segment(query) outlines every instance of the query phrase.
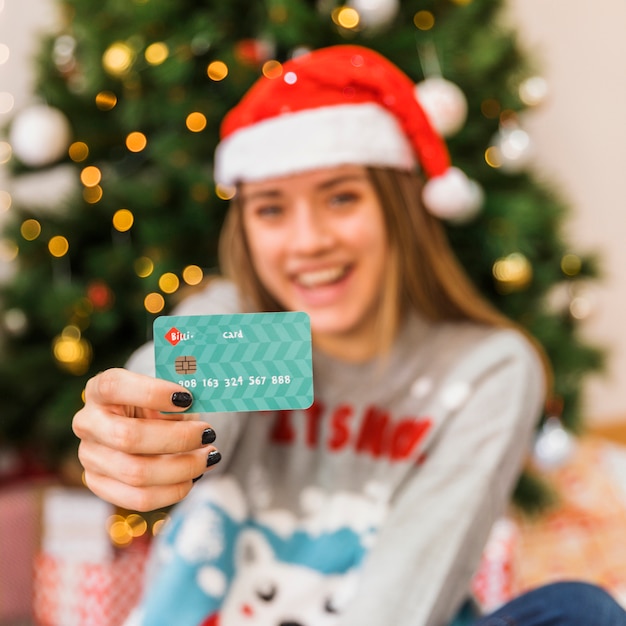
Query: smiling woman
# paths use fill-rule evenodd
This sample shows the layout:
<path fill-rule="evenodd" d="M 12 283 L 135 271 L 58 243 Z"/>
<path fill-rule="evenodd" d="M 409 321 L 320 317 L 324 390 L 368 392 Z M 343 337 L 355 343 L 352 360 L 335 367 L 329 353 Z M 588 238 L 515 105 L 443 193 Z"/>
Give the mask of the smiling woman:
<path fill-rule="evenodd" d="M 416 100 L 413 84 L 398 68 L 373 51 L 357 46 L 336 46 L 304 54 L 284 64 L 281 75 L 261 78 L 224 120 L 214 167 L 218 185 L 236 188 L 219 243 L 223 277 L 183 302 L 175 312 L 182 315 L 303 310 L 311 318 L 315 399 L 307 410 L 210 414 L 220 453 L 204 437 L 206 415 L 180 415 L 193 401 L 190 391 L 155 378 L 151 346 L 138 350 L 126 369 L 103 372 L 88 384 L 85 407 L 73 419 L 87 484 L 100 496 L 129 508 L 154 508 L 186 498 L 159 539 L 144 598 L 130 623 L 218 626 L 297 624 L 321 626 L 376 624 L 400 626 L 443 626 L 450 623 L 469 596 L 469 583 L 494 520 L 506 506 L 528 450 L 549 384 L 549 369 L 535 343 L 479 296 L 450 250 L 440 219 L 465 213 L 479 200 L 471 181 L 450 164 L 447 150 Z M 524 596 L 475 624 L 615 626 L 626 623 L 624 613 L 610 597 L 592 586 L 562 584 Z M 291 378 L 278 371 L 272 378 L 277 393 L 289 386 Z M 199 484 L 197 478 L 221 460 L 217 474 Z"/>

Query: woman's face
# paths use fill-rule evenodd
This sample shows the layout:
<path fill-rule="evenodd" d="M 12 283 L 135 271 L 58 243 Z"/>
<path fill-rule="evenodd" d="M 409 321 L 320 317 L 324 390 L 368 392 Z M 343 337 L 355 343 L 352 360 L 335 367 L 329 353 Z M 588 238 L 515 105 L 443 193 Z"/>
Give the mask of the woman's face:
<path fill-rule="evenodd" d="M 374 343 L 373 333 L 388 253 L 388 245 L 382 207 L 364 167 L 358 166 L 342 166 L 246 184 L 242 187 L 243 224 L 254 266 L 261 282 L 270 293 L 285 309 L 304 311 L 310 315 L 313 334 L 319 347 L 344 358 L 367 358 Z"/>

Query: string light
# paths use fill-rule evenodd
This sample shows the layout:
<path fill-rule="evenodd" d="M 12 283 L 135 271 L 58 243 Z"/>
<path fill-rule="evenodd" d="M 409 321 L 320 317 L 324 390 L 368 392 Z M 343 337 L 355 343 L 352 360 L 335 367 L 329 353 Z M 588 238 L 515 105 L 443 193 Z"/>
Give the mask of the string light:
<path fill-rule="evenodd" d="M 93 356 L 93 351 L 90 343 L 82 337 L 80 328 L 74 325 L 67 325 L 60 334 L 53 339 L 52 346 L 53 354 L 58 365 L 63 369 L 75 375 L 83 375 L 88 369 Z"/>
<path fill-rule="evenodd" d="M 80 179 L 82 183 L 85 187 L 94 187 L 101 182 L 102 175 L 100 170 L 95 166 L 87 166 L 82 170 L 80 175 Z"/>
<path fill-rule="evenodd" d="M 23 238 L 28 241 L 33 241 L 39 237 L 42 229 L 40 224 L 37 220 L 33 219 L 26 219 L 22 224 L 20 228 L 20 232 Z"/>
<path fill-rule="evenodd" d="M 127 232 L 132 226 L 134 222 L 134 215 L 130 210 L 126 209 L 120 209 L 113 215 L 112 221 L 114 228 L 120 232 Z"/>
<path fill-rule="evenodd" d="M 492 271 L 498 290 L 502 293 L 508 293 L 524 289 L 532 281 L 532 267 L 529 261 L 522 253 L 515 252 L 503 257 L 497 259 L 493 266 Z"/>
<path fill-rule="evenodd" d="M 202 281 L 204 276 L 202 270 L 199 266 L 195 265 L 190 265 L 185 267 L 182 273 L 183 280 L 189 285 L 193 286 L 198 284 Z"/>
<path fill-rule="evenodd" d="M 224 200 L 230 200 L 235 196 L 236 192 L 236 188 L 233 186 L 226 186 L 218 184 L 215 188 L 215 192 L 218 198 Z"/>
<path fill-rule="evenodd" d="M 0 213 L 7 212 L 10 208 L 12 204 L 12 198 L 8 191 L 0 190 Z"/>
<path fill-rule="evenodd" d="M 216 81 L 220 81 L 224 79 L 228 74 L 228 67 L 224 62 L 220 61 L 213 61 L 208 65 L 207 70 L 207 74 L 210 79 Z"/>
<path fill-rule="evenodd" d="M 140 152 L 146 148 L 147 144 L 147 139 L 145 135 L 138 131 L 136 131 L 129 134 L 126 139 L 126 146 L 128 150 L 134 153 Z"/>
<path fill-rule="evenodd" d="M 112 110 L 116 106 L 118 101 L 117 97 L 114 92 L 108 91 L 100 91 L 96 96 L 95 101 L 97 108 L 103 111 L 107 111 Z"/>
<path fill-rule="evenodd" d="M 16 259 L 19 253 L 19 247 L 13 240 L 4 239 L 0 241 L 0 260 L 8 263 Z"/>
<path fill-rule="evenodd" d="M 137 259 L 134 263 L 134 270 L 138 277 L 143 278 L 147 278 L 153 273 L 154 269 L 154 262 L 148 257 L 144 256 Z"/>
<path fill-rule="evenodd" d="M 335 9 L 331 14 L 331 18 L 335 24 L 347 29 L 354 29 L 359 25 L 360 17 L 357 11 L 353 8 L 344 6 Z"/>
<path fill-rule="evenodd" d="M 152 292 L 147 295 L 144 299 L 144 307 L 149 313 L 156 314 L 160 312 L 164 309 L 165 305 L 165 301 L 162 295 L 156 292 Z"/>
<path fill-rule="evenodd" d="M 486 149 L 484 157 L 487 164 L 491 167 L 496 169 L 502 166 L 502 158 L 499 149 L 495 146 L 491 146 Z"/>
<path fill-rule="evenodd" d="M 5 64 L 8 60 L 10 56 L 10 51 L 9 47 L 5 44 L 4 43 L 0 43 L 0 65 L 1 65 Z"/>
<path fill-rule="evenodd" d="M 89 204 L 95 204 L 101 200 L 103 196 L 103 191 L 99 184 L 95 186 L 86 188 L 83 191 L 83 197 L 85 201 Z"/>
<path fill-rule="evenodd" d="M 84 161 L 88 158 L 89 154 L 89 149 L 86 143 L 79 141 L 71 144 L 68 150 L 69 155 L 71 160 L 78 163 Z"/>
<path fill-rule="evenodd" d="M 161 42 L 156 42 L 147 47 L 145 51 L 145 58 L 147 62 L 151 65 L 156 66 L 161 64 L 168 58 L 169 54 L 169 48 L 165 43 Z"/>
<path fill-rule="evenodd" d="M 51 255 L 57 258 L 60 258 L 66 255 L 69 250 L 69 243 L 67 239 L 61 235 L 57 235 L 50 239 L 48 245 L 48 249 Z"/>
<path fill-rule="evenodd" d="M 134 60 L 134 51 L 129 45 L 123 42 L 115 42 L 106 49 L 101 61 L 106 72 L 115 77 L 121 77 L 127 74 Z"/>
<path fill-rule="evenodd" d="M 180 281 L 178 277 L 174 274 L 170 272 L 166 272 L 159 279 L 159 288 L 165 293 L 169 294 L 173 293 L 178 290 L 180 285 Z"/>
<path fill-rule="evenodd" d="M 12 94 L 8 92 L 0 92 L 0 114 L 4 114 L 8 113 L 13 109 L 14 105 L 14 98 Z"/>
<path fill-rule="evenodd" d="M 263 64 L 262 69 L 263 75 L 267 78 L 273 79 L 278 78 L 282 75 L 283 71 L 282 64 L 275 60 L 269 60 Z"/>
<path fill-rule="evenodd" d="M 568 253 L 562 257 L 560 267 L 564 274 L 571 277 L 579 274 L 582 268 L 582 261 L 580 257 L 572 253 Z"/>
<path fill-rule="evenodd" d="M 206 128 L 207 124 L 207 120 L 205 115 L 199 112 L 192 112 L 187 116 L 186 121 L 186 125 L 188 129 L 192 132 L 200 132 Z"/>
<path fill-rule="evenodd" d="M 8 142 L 4 141 L 0 141 L 0 164 L 4 164 L 8 163 L 12 156 L 12 147 Z"/>
<path fill-rule="evenodd" d="M 420 30 L 426 31 L 431 29 L 434 27 L 435 21 L 434 15 L 429 11 L 425 10 L 422 10 L 417 12 L 414 16 L 413 21 L 415 26 Z"/>

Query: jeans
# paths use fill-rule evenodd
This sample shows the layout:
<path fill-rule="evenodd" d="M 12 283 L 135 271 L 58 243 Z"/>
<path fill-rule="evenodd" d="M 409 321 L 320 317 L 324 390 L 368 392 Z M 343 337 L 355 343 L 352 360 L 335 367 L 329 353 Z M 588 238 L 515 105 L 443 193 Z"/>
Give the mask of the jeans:
<path fill-rule="evenodd" d="M 598 586 L 582 582 L 559 582 L 546 585 L 528 592 L 512 600 L 493 613 L 479 618 L 471 617 L 467 606 L 458 616 L 451 626 L 626 626 L 626 612 L 608 593 Z"/>

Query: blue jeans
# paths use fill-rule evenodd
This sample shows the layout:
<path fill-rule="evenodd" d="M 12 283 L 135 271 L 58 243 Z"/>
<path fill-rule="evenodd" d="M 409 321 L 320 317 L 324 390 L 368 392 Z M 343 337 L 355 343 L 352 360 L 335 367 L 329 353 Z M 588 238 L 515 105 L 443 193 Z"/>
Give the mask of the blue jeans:
<path fill-rule="evenodd" d="M 598 586 L 582 582 L 558 582 L 539 587 L 516 598 L 493 613 L 477 619 L 471 616 L 467 607 L 450 626 L 626 626 L 626 612 L 608 593 Z"/>

